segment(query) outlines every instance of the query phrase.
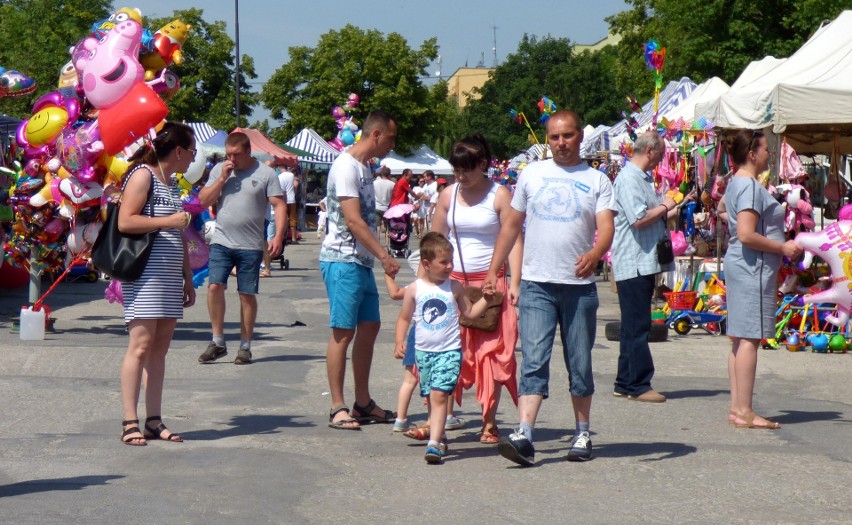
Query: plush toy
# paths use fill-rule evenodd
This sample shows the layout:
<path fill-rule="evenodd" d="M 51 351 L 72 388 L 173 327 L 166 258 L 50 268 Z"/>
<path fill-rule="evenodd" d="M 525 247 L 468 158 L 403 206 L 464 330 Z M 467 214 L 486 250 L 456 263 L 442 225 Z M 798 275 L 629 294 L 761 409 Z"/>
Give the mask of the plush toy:
<path fill-rule="evenodd" d="M 813 229 L 815 225 L 813 214 L 813 208 L 811 203 L 809 194 L 805 188 L 797 184 L 783 184 L 776 187 L 777 194 L 776 198 L 786 206 L 785 225 L 785 231 L 789 232 L 796 231 L 809 231 Z"/>

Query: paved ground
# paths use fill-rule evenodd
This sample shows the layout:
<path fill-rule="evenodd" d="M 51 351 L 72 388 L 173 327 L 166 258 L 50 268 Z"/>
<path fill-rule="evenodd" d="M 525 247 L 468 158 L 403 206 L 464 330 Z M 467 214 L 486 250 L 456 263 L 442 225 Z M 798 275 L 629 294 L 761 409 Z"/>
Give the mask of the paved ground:
<path fill-rule="evenodd" d="M 329 429 L 324 352 L 328 335 L 326 298 L 316 263 L 317 241 L 313 237 L 304 244 L 286 248 L 291 267 L 263 280 L 254 365 L 239 367 L 225 361 L 203 367 L 195 361 L 210 337 L 204 293 L 179 326 L 167 363 L 164 420 L 188 440 L 182 444 L 155 442 L 144 448 L 120 445 L 119 367 L 127 344 L 119 307 L 103 300 L 104 283 L 62 283 L 48 301 L 58 321 L 45 341 L 23 342 L 10 332 L 11 318 L 26 301 L 26 289 L 0 292 L 0 488 L 0 523 L 405 523 L 497 523 L 852 523 L 852 500 L 848 488 L 852 463 L 852 356 L 761 350 L 755 408 L 785 425 L 780 431 L 737 430 L 727 425 L 726 338 L 695 333 L 653 345 L 657 369 L 655 387 L 670 398 L 664 405 L 648 405 L 611 397 L 618 346 L 603 339 L 603 322 L 618 319 L 618 306 L 607 282 L 600 285 L 599 338 L 593 355 L 597 386 L 592 423 L 595 459 L 583 464 L 564 461 L 572 420 L 561 353 L 554 354 L 553 397 L 544 404 L 536 434 L 537 466 L 525 469 L 514 466 L 476 439 L 478 412 L 473 393 L 466 394 L 461 412 L 469 425 L 450 434 L 452 454 L 441 467 L 424 463 L 422 445 L 393 434 L 389 425 L 372 425 L 357 433 Z M 392 356 L 392 326 L 398 307 L 387 300 L 381 310 L 386 321 L 377 343 L 371 391 L 381 405 L 392 409 L 403 370 Z M 233 359 L 238 334 L 236 294 L 228 292 L 227 334 Z M 499 409 L 502 431 L 507 434 L 518 417 L 510 401 Z M 425 417 L 417 400 L 411 406 L 416 419 Z"/>

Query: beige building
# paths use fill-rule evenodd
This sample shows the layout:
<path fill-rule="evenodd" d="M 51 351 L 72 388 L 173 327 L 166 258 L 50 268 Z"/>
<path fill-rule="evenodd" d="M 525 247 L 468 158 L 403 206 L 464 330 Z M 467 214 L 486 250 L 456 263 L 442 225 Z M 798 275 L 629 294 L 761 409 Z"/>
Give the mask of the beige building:
<path fill-rule="evenodd" d="M 480 88 L 490 77 L 490 73 L 494 71 L 494 68 L 478 67 L 463 67 L 456 70 L 451 77 L 447 80 L 449 97 L 455 100 L 460 108 L 465 107 L 469 100 L 480 98 L 479 94 L 474 92 L 474 88 Z"/>
<path fill-rule="evenodd" d="M 576 54 L 580 54 L 586 51 L 597 51 L 609 45 L 616 45 L 621 41 L 622 37 L 617 34 L 609 33 L 605 38 L 595 43 L 587 45 L 579 44 L 574 45 L 573 49 Z"/>

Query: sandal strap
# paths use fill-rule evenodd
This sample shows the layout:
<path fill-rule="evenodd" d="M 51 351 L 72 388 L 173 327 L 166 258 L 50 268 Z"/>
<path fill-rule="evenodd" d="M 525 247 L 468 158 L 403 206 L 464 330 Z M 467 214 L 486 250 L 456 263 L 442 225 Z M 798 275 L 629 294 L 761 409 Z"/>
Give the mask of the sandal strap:
<path fill-rule="evenodd" d="M 371 416 L 373 409 L 377 406 L 375 401 L 372 398 L 367 405 L 363 407 L 359 406 L 357 403 L 353 403 L 353 409 L 363 416 Z"/>
<path fill-rule="evenodd" d="M 329 421 L 333 421 L 334 416 L 341 412 L 345 412 L 350 415 L 350 411 L 348 407 L 349 406 L 343 405 L 341 406 L 336 408 L 332 408 L 329 414 Z"/>
<path fill-rule="evenodd" d="M 123 420 L 122 422 L 122 426 L 124 426 L 132 424 L 137 424 L 138 426 L 139 420 L 137 419 L 133 419 L 135 420 Z"/>
<path fill-rule="evenodd" d="M 162 417 L 159 415 L 155 415 L 157 416 L 151 416 L 146 418 L 145 422 L 146 424 L 152 421 L 156 421 L 158 420 L 162 421 Z"/>
<path fill-rule="evenodd" d="M 137 433 L 143 436 L 141 437 L 143 438 L 130 438 L 133 439 L 145 439 L 143 434 L 141 430 L 138 426 L 134 426 L 123 430 L 122 434 L 122 438 L 123 438 L 131 434 Z"/>

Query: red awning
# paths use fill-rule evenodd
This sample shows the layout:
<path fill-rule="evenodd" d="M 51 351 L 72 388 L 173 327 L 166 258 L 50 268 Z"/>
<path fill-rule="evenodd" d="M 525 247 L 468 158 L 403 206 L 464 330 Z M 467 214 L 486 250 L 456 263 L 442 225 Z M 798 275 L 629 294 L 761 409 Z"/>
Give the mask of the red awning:
<path fill-rule="evenodd" d="M 273 157 L 276 165 L 281 165 L 294 167 L 298 165 L 297 155 L 286 151 L 274 143 L 261 132 L 255 129 L 243 128 L 238 127 L 231 132 L 241 132 L 247 135 L 251 142 L 252 152 L 260 152 L 265 153 Z"/>

